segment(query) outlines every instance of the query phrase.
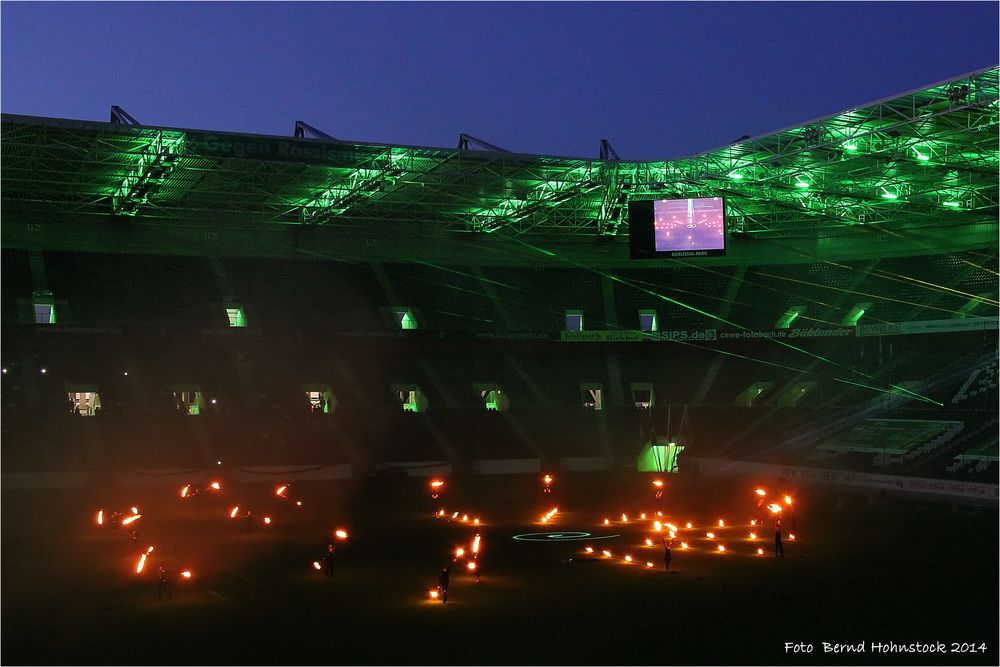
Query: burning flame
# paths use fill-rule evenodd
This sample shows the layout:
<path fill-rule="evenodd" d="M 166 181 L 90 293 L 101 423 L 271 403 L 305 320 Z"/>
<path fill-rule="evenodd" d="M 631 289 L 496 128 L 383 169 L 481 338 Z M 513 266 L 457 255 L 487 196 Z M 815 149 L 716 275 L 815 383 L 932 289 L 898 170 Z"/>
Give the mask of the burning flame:
<path fill-rule="evenodd" d="M 180 497 L 183 498 L 187 497 L 189 491 L 190 485 L 186 485 L 181 489 L 180 493 Z"/>
<path fill-rule="evenodd" d="M 756 535 L 753 531 L 749 533 L 749 537 L 751 540 L 755 540 L 757 536 Z"/>
<path fill-rule="evenodd" d="M 239 506 L 234 506 L 231 511 L 230 514 L 230 518 L 235 518 L 239 510 Z"/>
<path fill-rule="evenodd" d="M 676 537 L 676 532 L 674 531 L 669 531 L 668 536 L 672 539 Z"/>
<path fill-rule="evenodd" d="M 467 568 L 470 570 L 475 570 L 476 568 L 476 563 L 473 561 L 469 561 L 467 564 Z"/>
<path fill-rule="evenodd" d="M 429 590 L 429 597 L 432 599 L 437 599 L 439 596 L 439 591 L 435 589 L 431 589 L 433 590 Z"/>
<path fill-rule="evenodd" d="M 626 513 L 624 513 L 621 515 L 621 519 L 622 521 L 627 523 L 628 522 L 628 518 Z"/>
<path fill-rule="evenodd" d="M 319 562 L 314 560 L 312 564 L 315 570 L 321 570 L 322 568 Z"/>
<path fill-rule="evenodd" d="M 435 489 L 437 489 L 443 486 L 444 482 L 441 480 L 434 480 L 430 482 L 430 486 Z"/>
<path fill-rule="evenodd" d="M 707 538 L 713 539 L 715 538 L 715 534 L 712 532 L 707 532 L 706 535 Z"/>
<path fill-rule="evenodd" d="M 718 525 L 720 528 L 724 527 L 724 521 L 721 519 L 718 520 Z"/>
<path fill-rule="evenodd" d="M 288 487 L 287 485 L 282 485 L 278 487 L 277 487 L 275 491 L 275 494 L 280 497 L 282 497 Z"/>
<path fill-rule="evenodd" d="M 446 510 L 442 509 L 438 511 L 438 516 L 443 516 L 445 515 L 445 511 Z"/>
<path fill-rule="evenodd" d="M 136 573 L 139 574 L 142 572 L 145 562 L 147 558 L 147 554 L 143 553 L 140 557 L 137 564 L 136 569 Z"/>
<path fill-rule="evenodd" d="M 468 516 L 467 514 L 463 514 L 461 521 L 466 522 L 464 521 L 468 521 Z"/>
<path fill-rule="evenodd" d="M 335 535 L 338 539 L 345 540 L 348 538 L 348 534 L 346 530 L 340 529 L 335 530 Z"/>
<path fill-rule="evenodd" d="M 791 497 L 787 495 L 784 496 L 784 501 L 786 505 L 791 505 L 793 501 Z"/>
<path fill-rule="evenodd" d="M 782 510 L 781 506 L 776 504 L 771 504 L 767 506 L 769 507 L 768 508 L 771 512 L 776 514 L 781 512 Z"/>
<path fill-rule="evenodd" d="M 643 511 L 640 516 L 641 519 L 644 520 L 646 519 L 646 515 Z"/>
<path fill-rule="evenodd" d="M 122 520 L 122 525 L 127 525 L 141 518 L 142 514 L 134 514 Z"/>
<path fill-rule="evenodd" d="M 668 527 L 669 530 L 674 532 L 678 530 L 676 526 L 668 522 L 668 523 L 664 524 Z"/>
<path fill-rule="evenodd" d="M 589 554 L 591 554 L 595 551 L 594 550 L 592 547 L 588 546 L 586 547 L 585 548 L 585 552 Z"/>
<path fill-rule="evenodd" d="M 661 488 L 663 487 L 663 481 L 659 480 L 655 480 L 651 483 L 656 487 Z"/>
<path fill-rule="evenodd" d="M 455 550 L 455 554 L 456 558 L 461 558 L 464 554 L 465 552 L 463 548 L 460 547 Z"/>
<path fill-rule="evenodd" d="M 758 488 L 755 491 L 756 494 L 761 497 L 766 496 L 766 491 L 763 489 Z"/>
<path fill-rule="evenodd" d="M 626 555 L 624 558 L 626 562 L 631 563 L 632 561 L 633 560 L 631 555 Z"/>
<path fill-rule="evenodd" d="M 475 518 L 473 522 L 475 525 L 479 525 L 480 521 L 479 517 Z"/>
<path fill-rule="evenodd" d="M 610 523 L 608 518 L 606 518 L 603 520 L 603 524 L 605 525 L 609 525 L 609 523 Z"/>
<path fill-rule="evenodd" d="M 301 507 L 302 505 L 302 501 L 298 500 L 300 501 L 296 501 L 296 506 Z"/>
<path fill-rule="evenodd" d="M 663 526 L 661 522 L 657 520 L 653 522 L 654 531 L 659 532 L 662 530 Z"/>
<path fill-rule="evenodd" d="M 751 520 L 750 524 L 751 526 L 755 526 L 756 524 L 756 520 Z"/>
<path fill-rule="evenodd" d="M 132 506 L 131 508 L 132 514 L 137 515 L 139 514 L 139 511 L 137 507 L 136 506 Z"/>
<path fill-rule="evenodd" d="M 212 489 L 217 491 L 221 490 L 221 486 L 219 482 L 215 481 L 214 481 L 208 486 Z"/>
<path fill-rule="evenodd" d="M 692 523 L 691 522 L 687 522 L 686 524 L 686 528 L 689 529 L 693 528 L 692 527 Z"/>
<path fill-rule="evenodd" d="M 543 478 L 543 482 L 547 485 L 552 483 L 553 482 L 553 478 L 550 474 L 546 474 Z"/>
<path fill-rule="evenodd" d="M 263 522 L 267 525 L 270 525 L 271 521 L 271 518 L 266 516 L 263 518 Z"/>
<path fill-rule="evenodd" d="M 726 550 L 725 546 L 720 544 L 717 548 L 719 552 L 725 552 Z"/>
<path fill-rule="evenodd" d="M 796 539 L 794 534 L 790 534 L 789 537 L 790 540 L 794 540 Z"/>
<path fill-rule="evenodd" d="M 653 545 L 653 541 L 649 538 L 646 538 L 645 540 L 645 544 L 650 547 L 654 546 Z"/>
<path fill-rule="evenodd" d="M 689 548 L 689 545 L 685 542 L 681 542 L 681 548 L 686 550 L 687 549 Z"/>
<path fill-rule="evenodd" d="M 473 553 L 478 553 L 481 540 L 480 534 L 476 534 L 472 544 L 471 549 Z"/>
<path fill-rule="evenodd" d="M 154 547 L 150 545 L 146 551 L 147 555 L 148 554 L 152 553 L 154 551 Z"/>
<path fill-rule="evenodd" d="M 453 513 L 451 518 L 454 519 L 458 517 L 459 512 L 457 511 Z"/>
<path fill-rule="evenodd" d="M 758 548 L 757 551 L 757 555 L 763 555 L 764 552 L 762 548 Z"/>
<path fill-rule="evenodd" d="M 181 572 L 181 576 L 185 578 L 189 579 L 192 577 L 192 573 L 186 570 Z"/>
<path fill-rule="evenodd" d="M 96 520 L 98 525 L 103 525 L 103 510 L 99 510 L 97 514 L 97 518 Z"/>
<path fill-rule="evenodd" d="M 610 558 L 612 555 L 612 553 L 608 550 L 603 550 L 602 553 L 605 558 Z"/>
<path fill-rule="evenodd" d="M 655 566 L 654 565 L 652 562 L 646 562 L 646 566 L 647 568 L 651 568 Z"/>

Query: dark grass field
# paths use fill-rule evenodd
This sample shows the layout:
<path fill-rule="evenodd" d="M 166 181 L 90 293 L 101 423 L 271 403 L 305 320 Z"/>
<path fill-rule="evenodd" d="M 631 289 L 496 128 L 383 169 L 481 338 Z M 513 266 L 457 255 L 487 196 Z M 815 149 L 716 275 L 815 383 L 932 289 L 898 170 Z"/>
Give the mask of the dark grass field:
<path fill-rule="evenodd" d="M 2 513 L 2 657 L 4 664 L 302 664 L 997 664 L 998 590 L 997 513 L 891 498 L 868 504 L 867 497 L 791 489 L 799 508 L 796 541 L 785 540 L 785 559 L 773 558 L 773 530 L 755 545 L 747 539 L 754 484 L 671 476 L 663 513 L 676 525 L 691 520 L 696 526 L 679 534 L 693 549 L 675 549 L 670 574 L 662 573 L 661 550 L 641 546 L 650 521 L 621 524 L 620 513 L 655 512 L 648 476 L 578 474 L 559 477 L 552 498 L 542 496 L 537 476 L 453 477 L 438 504 L 430 500 L 425 480 L 398 479 L 349 483 L 302 482 L 290 490 L 304 501 L 301 509 L 281 509 L 272 494 L 279 480 L 254 485 L 225 483 L 221 495 L 181 502 L 173 485 L 79 491 L 4 491 Z M 438 505 L 483 518 L 482 582 L 455 566 L 448 605 L 430 601 L 427 593 L 454 547 L 471 542 L 473 527 L 432 518 Z M 883 655 L 824 653 L 821 642 L 986 643 L 987 652 Z M 143 575 L 136 575 L 126 531 L 97 528 L 95 510 L 133 506 L 140 507 L 139 543 L 156 547 Z M 573 530 L 620 537 L 576 542 L 511 540 L 514 534 Z M 193 570 L 192 580 L 174 585 L 172 601 L 157 602 L 156 567 Z M 335 527 L 347 527 L 352 537 L 338 546 L 333 578 L 314 570 Z M 237 503 L 273 517 L 272 525 L 247 535 L 242 521 L 229 521 L 228 509 Z M 587 559 L 585 545 L 613 550 L 615 562 Z M 703 532 L 713 530 L 728 549 L 725 555 L 715 552 Z M 551 524 L 538 524 L 539 515 L 556 504 L 562 510 Z M 785 652 L 785 642 L 814 644 L 810 654 Z M 759 480 L 762 485 L 779 490 L 777 481 Z M 639 564 L 622 564 L 625 552 Z M 758 544 L 768 556 L 754 555 Z"/>

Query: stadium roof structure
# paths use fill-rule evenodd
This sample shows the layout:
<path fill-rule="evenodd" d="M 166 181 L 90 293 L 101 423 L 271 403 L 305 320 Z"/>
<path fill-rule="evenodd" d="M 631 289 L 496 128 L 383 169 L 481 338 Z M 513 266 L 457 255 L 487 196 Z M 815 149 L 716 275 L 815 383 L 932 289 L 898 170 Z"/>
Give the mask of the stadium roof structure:
<path fill-rule="evenodd" d="M 330 138 L 281 137 L 142 126 L 121 112 L 106 123 L 8 115 L 2 116 L 2 202 L 5 213 L 27 221 L 110 218 L 178 224 L 197 220 L 230 225 L 257 223 L 351 227 L 409 225 L 408 229 L 486 233 L 503 230 L 505 235 L 540 234 L 563 238 L 624 233 L 629 199 L 725 196 L 730 229 L 740 233 L 785 237 L 845 234 L 849 228 L 874 225 L 901 230 L 998 221 L 998 67 L 992 67 L 912 92 L 700 154 L 668 161 L 563 158 L 483 150 L 432 148 L 341 141 Z"/>

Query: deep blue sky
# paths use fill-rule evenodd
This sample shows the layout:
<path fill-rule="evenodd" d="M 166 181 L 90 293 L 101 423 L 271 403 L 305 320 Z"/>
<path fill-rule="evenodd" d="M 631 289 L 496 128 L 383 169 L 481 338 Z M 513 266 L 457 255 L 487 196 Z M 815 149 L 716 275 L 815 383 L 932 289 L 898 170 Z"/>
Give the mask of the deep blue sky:
<path fill-rule="evenodd" d="M 289 135 L 296 119 L 302 119 L 342 139 L 452 147 L 463 130 L 516 152 L 595 156 L 599 139 L 607 136 L 624 158 L 669 158 L 717 147 L 743 135 L 771 131 L 998 63 L 998 3 L 593 3 L 521 4 L 19 3 L 2 3 L 2 111 L 11 113 L 107 120 L 110 104 L 119 104 L 146 124 Z"/>

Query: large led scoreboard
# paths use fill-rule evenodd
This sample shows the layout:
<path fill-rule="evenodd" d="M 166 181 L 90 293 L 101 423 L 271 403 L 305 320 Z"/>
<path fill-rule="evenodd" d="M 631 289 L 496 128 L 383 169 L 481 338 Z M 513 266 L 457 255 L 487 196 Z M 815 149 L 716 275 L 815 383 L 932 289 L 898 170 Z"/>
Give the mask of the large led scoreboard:
<path fill-rule="evenodd" d="M 725 201 L 720 197 L 637 201 L 631 202 L 629 206 L 630 254 L 632 258 L 683 257 L 726 255 L 726 236 Z"/>

